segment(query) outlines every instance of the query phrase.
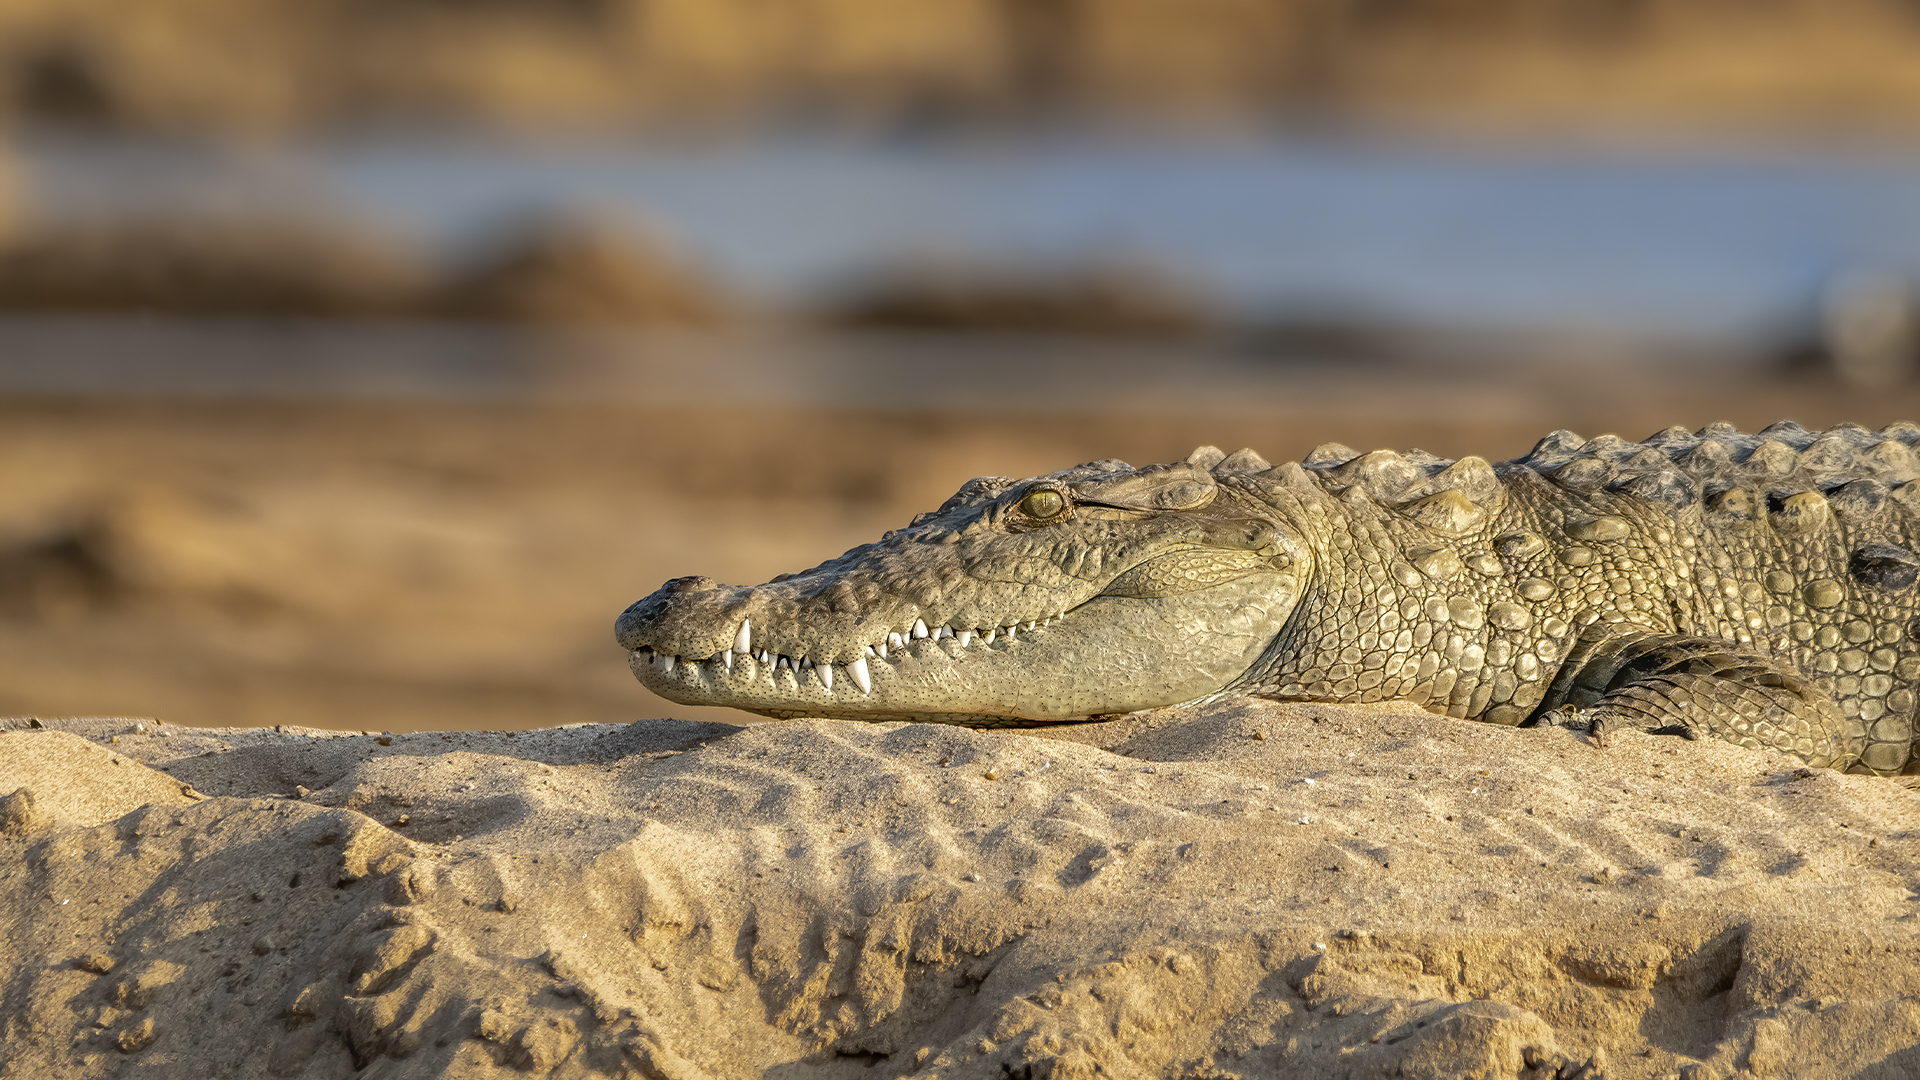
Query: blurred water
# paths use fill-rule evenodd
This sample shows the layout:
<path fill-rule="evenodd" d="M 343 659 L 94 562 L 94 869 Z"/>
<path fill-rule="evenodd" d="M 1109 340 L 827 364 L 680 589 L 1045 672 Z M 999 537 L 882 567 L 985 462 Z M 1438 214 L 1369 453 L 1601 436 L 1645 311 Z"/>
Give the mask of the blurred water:
<path fill-rule="evenodd" d="M 765 303 L 809 304 L 901 263 L 927 259 L 1027 268 L 1120 259 L 1160 269 L 1199 289 L 1239 317 L 1326 313 L 1407 323 L 1748 338 L 1802 316 L 1821 281 L 1863 266 L 1920 275 L 1920 156 L 1804 151 L 1646 153 L 1446 146 L 1346 139 L 1009 138 L 886 143 L 793 137 L 700 144 L 544 144 L 379 137 L 283 146 L 231 147 L 40 134 L 15 139 L 39 210 L 62 215 L 191 209 L 349 214 L 448 249 L 472 242 L 506 217 L 536 209 L 583 204 L 638 214 L 725 281 Z"/>

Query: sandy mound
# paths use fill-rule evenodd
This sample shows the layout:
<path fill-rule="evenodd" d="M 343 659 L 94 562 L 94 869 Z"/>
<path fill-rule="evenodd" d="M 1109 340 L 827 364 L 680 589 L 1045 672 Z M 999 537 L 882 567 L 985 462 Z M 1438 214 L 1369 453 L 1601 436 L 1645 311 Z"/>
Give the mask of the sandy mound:
<path fill-rule="evenodd" d="M 659 721 L 530 732 L 345 736 L 306 730 L 137 729 L 130 721 L 69 721 L 0 735 L 0 788 L 25 787 L 0 807 L 7 959 L 0 1033 L 16 1076 L 102 1077 L 135 1063 L 147 1076 L 460 1077 L 526 1072 L 566 1077 L 1543 1077 L 1912 1076 L 1920 1064 L 1920 794 L 1891 781 L 1803 769 L 1794 760 L 1710 743 L 1627 736 L 1605 751 L 1564 730 L 1514 731 L 1384 708 L 1239 704 L 1031 736 L 919 725 L 800 722 L 744 727 Z"/>

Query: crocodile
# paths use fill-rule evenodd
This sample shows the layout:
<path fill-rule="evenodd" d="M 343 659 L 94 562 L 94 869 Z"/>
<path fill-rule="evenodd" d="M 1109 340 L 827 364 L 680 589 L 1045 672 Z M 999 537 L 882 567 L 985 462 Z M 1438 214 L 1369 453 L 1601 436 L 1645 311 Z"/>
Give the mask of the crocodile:
<path fill-rule="evenodd" d="M 1920 668 L 1920 425 L 1808 430 L 1788 420 L 1747 435 L 1726 424 L 1664 430 L 1641 442 L 1556 431 L 1511 462 L 1321 445 L 1302 461 L 1274 466 L 1252 451 L 1201 447 L 1184 461 L 1138 468 L 1108 459 L 1033 478 L 975 477 L 939 508 L 815 568 L 747 588 L 682 576 L 630 605 L 615 631 L 640 682 L 676 703 L 731 706 L 768 716 L 940 722 L 987 727 L 1098 719 L 1237 695 L 1306 702 L 1406 701 L 1455 717 L 1508 725 L 1559 723 L 1604 733 L 1629 728 L 1782 750 L 1816 766 L 1882 774 L 1917 773 L 1914 717 Z"/>

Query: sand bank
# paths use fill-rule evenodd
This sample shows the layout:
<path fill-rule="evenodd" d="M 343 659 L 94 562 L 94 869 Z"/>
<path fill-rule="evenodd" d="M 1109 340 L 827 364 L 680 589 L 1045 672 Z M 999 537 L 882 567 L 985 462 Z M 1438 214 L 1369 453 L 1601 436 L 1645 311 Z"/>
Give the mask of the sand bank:
<path fill-rule="evenodd" d="M 665 1077 L 1545 1077 L 1909 1076 L 1920 1069 L 1920 792 L 1720 744 L 1624 735 L 1606 750 L 1567 730 L 1508 730 L 1400 709 L 1238 704 L 1027 734 L 814 720 L 744 727 L 659 720 L 510 733 L 347 735 L 306 729 L 222 730 L 78 719 L 0 734 L 0 795 L 0 815 L 6 956 L 0 1034 L 14 1076 L 404 1077 L 513 1075 Z"/>

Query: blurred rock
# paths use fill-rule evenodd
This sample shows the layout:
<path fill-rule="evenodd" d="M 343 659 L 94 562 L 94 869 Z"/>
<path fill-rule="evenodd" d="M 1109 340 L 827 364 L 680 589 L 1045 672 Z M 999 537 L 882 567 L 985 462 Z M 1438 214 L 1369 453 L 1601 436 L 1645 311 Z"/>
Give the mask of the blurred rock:
<path fill-rule="evenodd" d="M 377 238 L 347 230 L 273 221 L 157 219 L 46 224 L 24 227 L 0 245 L 0 310 L 61 311 L 112 311 L 145 310 L 204 315 L 269 314 L 308 316 L 398 315 L 418 308 L 431 283 L 424 266 L 408 252 Z"/>
<path fill-rule="evenodd" d="M 529 322 L 624 322 L 650 324 L 710 324 L 725 317 L 718 292 L 637 229 L 575 216 L 538 218 L 506 229 L 478 255 L 437 274 L 415 251 L 350 227 L 272 220 L 144 219 L 37 224 L 0 237 L 0 311 L 143 311 L 189 315 L 259 315 L 344 318 L 443 317 Z"/>
<path fill-rule="evenodd" d="M 1790 345 L 1785 356 L 1788 367 L 1817 369 L 1829 373 L 1846 386 L 1863 389 L 1885 389 L 1910 381 L 1920 367 L 1920 284 L 1903 274 L 1861 269 L 1835 275 L 1819 292 L 1813 318 Z"/>
<path fill-rule="evenodd" d="M 73 126 L 102 128 L 123 126 L 134 118 L 122 102 L 124 95 L 114 83 L 112 66 L 96 47 L 90 48 L 76 35 L 72 38 L 49 40 L 13 54 L 14 98 L 19 111 L 38 120 Z"/>
<path fill-rule="evenodd" d="M 1901 275 L 1864 272 L 1841 276 L 1829 286 L 1822 301 L 1822 327 L 1831 365 L 1843 382 L 1860 387 L 1886 387 L 1911 378 L 1920 359 L 1920 315 L 1914 282 Z"/>
<path fill-rule="evenodd" d="M 20 210 L 20 200 L 19 187 L 14 168 L 3 149 L 0 149 L 0 242 L 10 235 L 16 225 Z"/>
<path fill-rule="evenodd" d="M 646 231 L 623 221 L 578 214 L 547 214 L 506 226 L 480 256 L 453 274 L 438 304 L 443 312 L 454 317 L 541 323 L 618 322 L 657 325 L 708 325 L 724 321 L 728 306 L 714 287 Z"/>
<path fill-rule="evenodd" d="M 869 288 L 864 295 L 827 311 L 828 322 L 849 326 L 949 330 L 978 330 L 1155 336 L 1191 336 L 1208 328 L 1214 320 L 1205 305 L 1181 288 L 1149 272 L 1127 267 L 1099 267 L 1046 273 L 924 269 L 904 272 Z"/>
<path fill-rule="evenodd" d="M 48 619 L 68 618 L 86 614 L 122 599 L 132 586 L 116 563 L 103 529 L 92 523 L 50 530 L 46 535 L 0 539 L 0 615 Z"/>

